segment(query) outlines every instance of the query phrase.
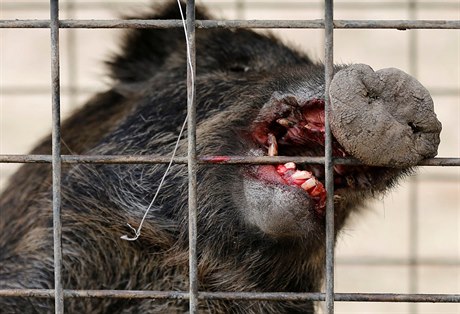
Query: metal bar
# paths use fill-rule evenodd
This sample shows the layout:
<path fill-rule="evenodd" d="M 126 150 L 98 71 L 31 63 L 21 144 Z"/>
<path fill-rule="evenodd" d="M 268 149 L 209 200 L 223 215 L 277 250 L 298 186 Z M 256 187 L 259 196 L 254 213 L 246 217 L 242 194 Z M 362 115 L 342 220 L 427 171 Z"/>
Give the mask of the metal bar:
<path fill-rule="evenodd" d="M 325 157 L 281 156 L 214 156 L 204 155 L 206 156 L 198 156 L 197 160 L 199 164 L 276 164 L 291 162 L 310 164 L 324 164 Z M 61 162 L 65 164 L 168 164 L 171 158 L 166 156 L 143 156 L 121 155 L 61 155 Z M 0 154 L 0 163 L 52 163 L 52 155 L 16 155 Z M 419 162 L 417 166 L 460 166 L 460 158 L 451 158 L 437 157 L 439 158 L 426 159 Z M 365 165 L 355 158 L 333 158 L 333 163 L 337 164 L 358 166 Z M 187 157 L 174 157 L 173 162 L 179 164 L 187 164 Z M 431 176 L 423 176 L 428 180 Z M 439 178 L 434 175 L 433 178 Z"/>
<path fill-rule="evenodd" d="M 253 1 L 246 4 L 247 8 L 251 9 L 255 8 L 266 9 L 289 10 L 295 9 L 314 8 L 318 8 L 319 4 L 315 2 L 283 1 L 282 7 L 278 2 L 268 1 Z M 350 9 L 354 10 L 359 9 L 367 10 L 372 9 L 400 9 L 405 7 L 406 1 L 388 2 L 384 3 L 380 2 L 359 2 L 353 1 L 351 2 L 340 2 L 335 5 L 336 9 Z M 145 7 L 145 3 L 141 1 L 134 2 L 124 1 L 114 1 L 106 2 L 94 1 L 88 2 L 87 1 L 78 3 L 78 10 L 111 9 L 116 10 L 127 8 L 131 9 L 136 6 Z M 2 2 L 2 10 L 14 10 L 49 9 L 45 3 L 29 2 L 17 2 L 10 1 L 6 2 Z M 419 2 L 420 8 L 427 9 L 447 10 L 458 9 L 458 3 L 447 1 L 437 1 L 433 2 Z M 209 8 L 234 8 L 236 2 L 230 1 L 220 1 L 207 4 Z"/>
<path fill-rule="evenodd" d="M 334 20 L 334 28 L 339 29 L 396 29 L 400 30 L 415 29 L 460 29 L 460 20 Z M 204 29 L 227 28 L 259 28 L 314 29 L 324 29 L 324 20 L 196 20 L 196 28 Z M 181 28 L 183 23 L 179 20 L 139 20 L 135 19 L 129 20 L 114 19 L 110 20 L 68 20 L 66 19 L 59 22 L 59 27 L 64 29 L 69 28 L 154 28 L 162 29 L 169 28 Z M 0 20 L 0 28 L 49 28 L 50 20 Z"/>
<path fill-rule="evenodd" d="M 60 216 L 61 208 L 61 149 L 60 145 L 61 141 L 60 126 L 60 86 L 59 53 L 59 0 L 50 0 L 50 13 L 51 59 L 52 99 L 52 197 L 53 219 L 53 235 L 54 257 L 54 274 L 55 296 L 55 313 L 60 314 L 64 313 L 64 299 L 62 281 L 62 241 L 61 237 L 62 233 Z"/>
<path fill-rule="evenodd" d="M 406 302 L 417 302 L 419 303 L 426 302 L 433 303 L 431 302 L 446 303 L 460 303 L 460 294 L 401 294 L 367 293 L 336 293 L 336 301 L 355 302 L 393 302 L 397 303 Z"/>
<path fill-rule="evenodd" d="M 159 291 L 137 290 L 64 290 L 64 296 L 67 298 L 113 298 L 122 299 L 126 298 L 133 299 L 188 299 L 188 292 L 172 291 Z M 4 290 L 0 290 L 0 297 L 24 297 L 47 298 L 55 298 L 54 289 L 6 289 Z"/>
<path fill-rule="evenodd" d="M 195 0 L 188 0 L 186 3 L 186 35 L 188 53 L 187 53 L 189 65 L 187 68 L 187 113 L 188 119 L 187 123 L 188 139 L 188 186 L 189 192 L 188 196 L 189 234 L 189 313 L 194 314 L 198 312 L 198 286 L 197 263 L 197 171 L 196 138 L 196 115 L 195 92 L 195 67 L 196 63 L 195 38 Z"/>
<path fill-rule="evenodd" d="M 45 94 L 49 94 L 50 90 L 49 86 L 43 86 L 32 85 L 28 86 L 8 86 L 2 87 L 2 95 L 24 95 Z M 432 96 L 460 96 L 460 89 L 452 87 L 427 87 L 427 88 Z M 89 86 L 75 87 L 73 90 L 71 86 L 61 86 L 61 94 L 69 94 L 73 92 L 80 94 L 82 93 L 86 93 L 88 94 L 100 92 L 100 89 Z"/>
<path fill-rule="evenodd" d="M 350 302 L 421 302 L 456 303 L 460 302 L 460 294 L 396 294 L 374 293 L 335 293 L 334 297 L 335 301 Z M 324 301 L 327 295 L 320 293 L 281 293 L 277 292 L 271 293 L 249 292 L 235 292 L 231 293 L 227 292 L 200 292 L 199 294 L 200 298 L 211 299 L 244 300 L 256 300 L 279 301 L 285 300 L 294 301 L 301 301 L 305 300 L 318 301 Z"/>
<path fill-rule="evenodd" d="M 375 293 L 335 293 L 335 301 L 344 302 L 389 302 L 400 303 L 404 302 L 455 303 L 460 303 L 460 294 L 397 294 Z M 203 300 L 209 300 L 213 299 L 226 300 L 283 301 L 325 301 L 325 293 L 300 293 L 276 292 L 198 292 L 198 299 Z M 138 290 L 64 290 L 64 294 L 66 298 L 106 298 L 129 299 L 176 299 L 184 300 L 189 299 L 189 293 L 177 291 L 160 291 Z M 6 289 L 0 291 L 0 296 L 5 297 L 25 297 L 48 298 L 55 298 L 54 289 Z"/>
<path fill-rule="evenodd" d="M 419 231 L 418 227 L 419 223 L 418 196 L 418 183 L 417 174 L 409 179 L 409 203 L 408 236 L 409 244 L 408 251 L 409 255 L 408 280 L 408 289 L 409 293 L 417 293 L 419 289 L 419 274 L 418 267 L 419 263 L 418 256 Z M 419 60 L 418 49 L 417 50 L 418 44 L 417 30 L 412 30 L 408 34 L 409 46 L 408 55 L 409 71 L 411 75 L 417 78 L 418 76 L 418 64 Z M 410 19 L 414 21 L 417 17 L 417 3 L 413 0 L 408 0 L 408 14 Z M 414 314 L 418 314 L 418 303 L 409 303 L 409 313 Z"/>
<path fill-rule="evenodd" d="M 456 158 L 435 158 L 427 159 L 423 160 L 418 163 L 419 166 L 460 166 L 460 158 L 458 157 Z"/>
<path fill-rule="evenodd" d="M 333 75 L 334 68 L 333 59 L 333 32 L 334 28 L 333 21 L 333 0 L 325 0 L 325 6 L 324 10 L 325 14 L 325 98 L 325 187 L 327 192 L 326 207 L 326 293 L 326 313 L 330 314 L 334 314 L 334 248 L 335 244 L 334 203 L 334 172 L 333 168 L 334 164 L 332 156 L 332 134 L 329 123 L 330 119 L 330 103 L 329 90 Z"/>

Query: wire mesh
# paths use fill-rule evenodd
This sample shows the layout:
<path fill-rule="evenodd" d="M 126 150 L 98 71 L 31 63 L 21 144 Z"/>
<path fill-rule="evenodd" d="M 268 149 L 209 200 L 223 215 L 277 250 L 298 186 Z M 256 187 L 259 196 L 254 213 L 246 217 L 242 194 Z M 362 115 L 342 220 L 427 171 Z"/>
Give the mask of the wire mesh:
<path fill-rule="evenodd" d="M 51 19 L 47 20 L 0 20 L 0 28 L 49 28 L 51 32 L 52 86 L 53 119 L 52 117 L 53 150 L 52 155 L 0 155 L 0 163 L 51 163 L 53 168 L 53 197 L 55 281 L 55 290 L 16 289 L 0 290 L 0 296 L 25 296 L 55 299 L 56 313 L 63 313 L 64 298 L 127 298 L 188 299 L 190 303 L 190 313 L 197 313 L 199 300 L 207 299 L 292 300 L 303 300 L 325 301 L 327 313 L 334 313 L 334 301 L 411 302 L 435 302 L 456 303 L 460 302 L 460 294 L 418 294 L 417 266 L 425 262 L 418 258 L 417 245 L 418 241 L 417 216 L 417 179 L 413 179 L 410 202 L 412 219 L 409 220 L 410 240 L 409 250 L 410 254 L 409 263 L 411 271 L 409 275 L 410 293 L 406 294 L 360 293 L 337 293 L 334 289 L 334 246 L 333 203 L 329 197 L 327 209 L 327 240 L 326 293 L 272 293 L 210 292 L 198 291 L 196 244 L 197 235 L 196 224 L 196 166 L 203 163 L 240 164 L 257 163 L 276 164 L 289 161 L 323 164 L 326 169 L 326 186 L 328 191 L 333 188 L 332 168 L 334 164 L 361 164 L 357 161 L 350 159 L 332 159 L 330 149 L 330 131 L 326 131 L 326 156 L 317 158 L 307 157 L 275 157 L 260 157 L 226 156 L 219 159 L 214 156 L 196 156 L 195 106 L 193 96 L 194 87 L 189 72 L 187 81 L 188 93 L 188 132 L 189 150 L 187 158 L 175 157 L 174 162 L 189 165 L 189 234 L 190 288 L 188 292 L 162 291 L 79 290 L 64 290 L 62 286 L 61 272 L 60 209 L 60 164 L 95 163 L 169 163 L 169 157 L 130 156 L 63 156 L 60 151 L 60 89 L 59 66 L 59 29 L 72 28 L 78 29 L 85 28 L 161 28 L 182 27 L 182 21 L 108 20 L 60 20 L 58 14 L 59 9 L 57 0 L 50 0 Z M 331 0 L 325 0 L 324 20 L 222 20 L 195 21 L 194 12 L 194 1 L 187 1 L 187 28 L 192 54 L 192 64 L 195 65 L 194 33 L 196 28 L 302 28 L 325 29 L 325 49 L 326 87 L 332 78 L 333 52 L 333 29 L 447 29 L 460 29 L 460 21 L 432 20 L 416 20 L 415 10 L 419 7 L 434 5 L 430 2 L 419 3 L 409 0 L 409 6 L 411 14 L 409 20 L 333 20 L 334 4 Z M 419 163 L 426 166 L 460 166 L 460 158 L 435 158 Z M 411 33 L 409 57 L 416 62 L 417 43 L 416 33 Z M 243 16 L 246 3 L 238 0 L 239 16 Z M 68 90 L 72 95 L 78 91 L 72 83 Z M 417 64 L 413 63 L 411 67 L 412 74 L 417 72 Z M 447 90 L 447 94 L 457 94 L 459 90 Z M 417 307 L 411 307 L 411 313 L 417 313 Z M 454 260 L 449 265 L 458 266 L 458 261 Z M 74 9 L 74 5 L 68 4 L 68 8 Z M 390 265 L 399 262 L 389 260 Z M 95 3 L 91 5 L 105 5 L 102 3 Z M 121 1 L 121 5 L 130 6 Z M 374 262 L 382 264 L 381 260 Z"/>

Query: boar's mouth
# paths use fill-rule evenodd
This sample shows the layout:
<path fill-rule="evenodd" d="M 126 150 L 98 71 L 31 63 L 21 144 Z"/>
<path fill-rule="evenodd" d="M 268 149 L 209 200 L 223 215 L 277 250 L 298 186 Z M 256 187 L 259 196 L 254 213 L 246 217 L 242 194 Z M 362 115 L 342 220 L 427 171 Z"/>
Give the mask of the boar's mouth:
<path fill-rule="evenodd" d="M 270 156 L 324 156 L 325 129 L 324 110 L 324 100 L 315 98 L 307 100 L 298 99 L 298 97 L 275 94 L 263 107 L 252 125 L 252 135 L 255 142 Z M 324 167 L 320 165 L 297 165 L 291 161 L 285 164 L 273 165 L 265 165 L 254 167 L 252 175 L 260 180 L 275 184 L 283 184 L 304 190 L 310 199 L 314 200 L 316 213 L 321 216 L 325 215 L 326 192 L 324 185 Z M 343 166 L 334 166 L 334 182 L 337 189 L 349 186 L 343 175 L 347 172 Z M 343 157 L 350 156 L 334 137 L 332 143 L 333 156 Z"/>

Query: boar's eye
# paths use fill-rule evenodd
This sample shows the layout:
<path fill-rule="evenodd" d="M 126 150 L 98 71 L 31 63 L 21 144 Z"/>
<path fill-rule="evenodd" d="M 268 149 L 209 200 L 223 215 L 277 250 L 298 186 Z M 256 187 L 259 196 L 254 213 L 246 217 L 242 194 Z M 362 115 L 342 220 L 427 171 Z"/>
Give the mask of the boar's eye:
<path fill-rule="evenodd" d="M 229 67 L 229 70 L 232 72 L 245 73 L 249 71 L 250 69 L 250 67 L 245 65 L 233 65 Z"/>

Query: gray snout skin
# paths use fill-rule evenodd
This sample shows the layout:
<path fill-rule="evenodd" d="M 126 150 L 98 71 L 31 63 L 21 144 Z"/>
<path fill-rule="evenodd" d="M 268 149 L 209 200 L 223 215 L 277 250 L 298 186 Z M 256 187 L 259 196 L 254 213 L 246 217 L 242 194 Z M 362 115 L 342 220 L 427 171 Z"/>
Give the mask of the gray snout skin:
<path fill-rule="evenodd" d="M 420 160 L 436 156 L 442 127 L 434 112 L 433 101 L 427 89 L 413 77 L 399 69 L 389 68 L 374 71 L 370 66 L 363 64 L 354 64 L 337 72 L 334 77 L 330 88 L 331 110 L 330 108 L 331 130 L 336 138 L 346 151 L 367 165 L 404 168 L 416 165 Z"/>

